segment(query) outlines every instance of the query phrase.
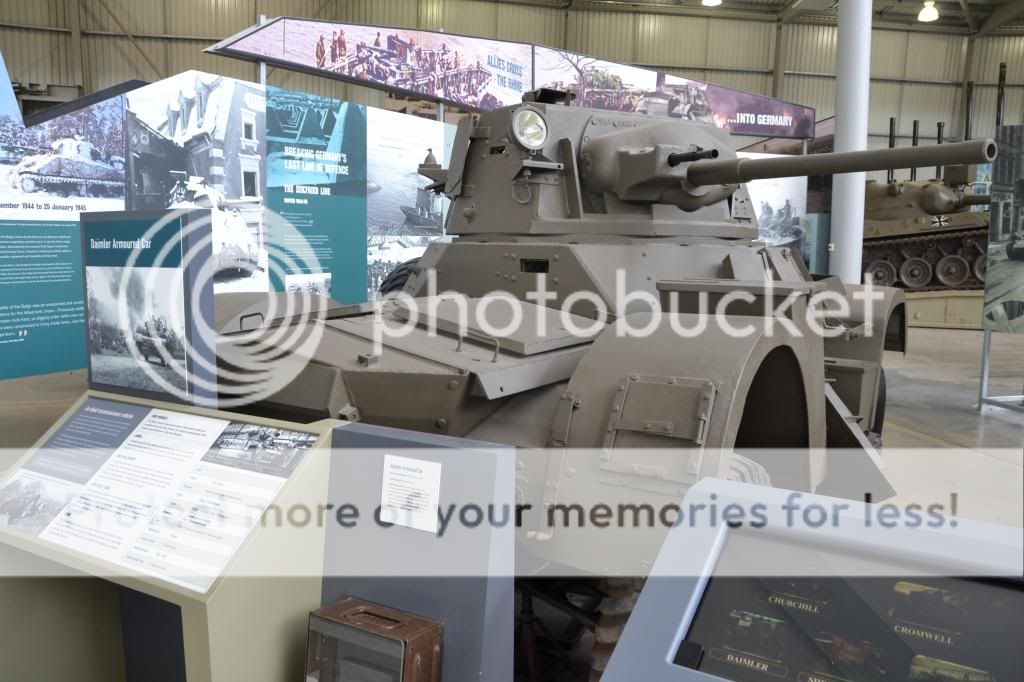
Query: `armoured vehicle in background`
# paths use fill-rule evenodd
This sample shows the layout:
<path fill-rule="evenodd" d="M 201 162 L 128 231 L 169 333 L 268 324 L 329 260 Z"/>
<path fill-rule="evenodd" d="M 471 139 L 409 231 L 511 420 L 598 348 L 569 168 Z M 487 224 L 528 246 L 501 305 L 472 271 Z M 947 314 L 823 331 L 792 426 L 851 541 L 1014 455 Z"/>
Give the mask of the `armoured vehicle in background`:
<path fill-rule="evenodd" d="M 180 343 L 173 331 L 169 329 L 163 317 L 153 317 L 137 325 L 133 335 L 133 341 L 140 355 L 148 362 L 152 356 L 164 366 L 168 364 L 166 358 L 177 356 L 180 352 Z"/>
<path fill-rule="evenodd" d="M 1010 260 L 1020 261 L 1024 261 L 1024 237 L 1017 236 L 1007 244 L 1007 255 Z"/>
<path fill-rule="evenodd" d="M 220 191 L 208 185 L 205 178 L 198 176 L 190 176 L 186 179 L 183 172 L 172 171 L 172 175 L 178 176 L 175 184 L 169 194 L 168 208 L 187 208 L 196 207 L 210 209 L 212 226 L 212 249 L 215 272 L 234 270 L 241 272 L 249 272 L 259 267 L 259 247 L 241 211 L 247 207 L 259 208 L 260 199 L 229 199 Z"/>
<path fill-rule="evenodd" d="M 25 192 L 45 191 L 70 196 L 123 196 L 125 183 L 124 160 L 120 157 L 105 158 L 98 148 L 88 141 L 75 138 L 62 138 L 51 143 L 52 152 L 24 157 L 12 170 L 9 175 L 12 186 Z"/>
<path fill-rule="evenodd" d="M 1024 261 L 1024 229 L 1020 229 L 1012 234 L 1006 246 L 1006 250 L 1008 259 L 1014 261 Z"/>
<path fill-rule="evenodd" d="M 946 168 L 945 180 L 868 182 L 865 195 L 864 271 L 877 286 L 897 286 L 916 291 L 984 288 L 989 222 L 989 213 L 972 211 L 971 207 L 990 203 L 991 196 L 970 194 L 967 189 L 970 185 L 963 168 Z"/>
<path fill-rule="evenodd" d="M 451 200 L 446 227 L 453 242 L 432 244 L 418 261 L 404 264 L 388 284 L 403 293 L 378 309 L 325 303 L 323 320 L 270 319 L 268 302 L 218 296 L 222 360 L 228 335 L 264 326 L 269 337 L 285 326 L 323 325 L 323 335 L 292 383 L 251 409 L 262 414 L 307 420 L 332 417 L 517 446 L 516 502 L 538 512 L 524 515 L 517 558 L 590 576 L 645 576 L 664 540 L 665 526 L 553 527 L 542 509 L 677 505 L 688 487 L 706 475 L 858 498 L 871 491 L 880 500 L 892 495 L 868 433 L 880 431 L 884 403 L 883 350 L 905 350 L 904 293 L 887 287 L 871 308 L 861 295 L 866 287 L 810 275 L 797 252 L 759 242 L 756 212 L 742 183 L 753 179 L 990 160 L 996 153 L 992 140 L 919 148 L 752 160 L 736 158 L 728 132 L 706 125 L 556 104 L 564 94 L 540 90 L 521 104 L 467 117 L 459 123 L 449 168 L 422 164 L 420 172 Z M 603 602 L 594 667 L 600 670 L 624 618 L 622 600 Z M 715 318 L 731 324 L 709 324 L 688 339 L 677 328 L 696 329 L 709 318 L 700 301 L 712 309 L 738 294 L 743 299 Z M 507 304 L 492 304 L 498 290 L 519 302 L 523 322 L 517 326 Z M 804 311 L 811 307 L 827 321 L 828 337 L 812 331 Z M 814 300 L 825 291 L 849 305 L 847 310 Z M 771 312 L 783 299 L 796 301 L 790 311 Z M 381 333 L 381 327 L 404 327 L 401 337 Z M 626 324 L 644 331 L 640 336 L 620 333 Z M 485 306 L 494 329 L 478 323 Z"/>

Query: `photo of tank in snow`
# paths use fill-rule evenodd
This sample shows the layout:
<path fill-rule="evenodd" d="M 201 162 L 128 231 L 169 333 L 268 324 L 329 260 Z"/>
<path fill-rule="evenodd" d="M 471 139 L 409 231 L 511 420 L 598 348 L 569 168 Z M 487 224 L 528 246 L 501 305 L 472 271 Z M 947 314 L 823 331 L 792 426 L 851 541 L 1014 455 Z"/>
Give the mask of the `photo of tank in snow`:
<path fill-rule="evenodd" d="M 368 156 L 367 176 L 374 189 L 367 197 L 367 228 L 369 236 L 442 236 L 447 199 L 426 189 L 430 181 L 418 173 L 420 164 L 442 164 L 445 142 L 445 123 L 380 109 L 368 108 L 367 144 Z"/>
<path fill-rule="evenodd" d="M 390 273 L 403 264 L 420 257 L 430 244 L 447 239 L 442 237 L 412 236 L 372 236 L 368 238 L 367 253 L 367 300 L 372 301 L 379 297 L 381 287 Z"/>
<path fill-rule="evenodd" d="M 125 105 L 124 98 L 119 96 L 27 128 L 11 115 L 0 115 L 0 201 L 7 219 L 50 220 L 78 220 L 79 212 L 123 210 L 125 198 Z"/>
<path fill-rule="evenodd" d="M 182 270 L 178 268 L 130 268 L 90 266 L 86 268 L 88 351 L 91 384 L 158 393 L 168 393 L 171 388 L 183 396 L 187 391 L 185 295 Z M 126 308 L 123 316 L 120 310 L 121 300 Z M 160 377 L 166 385 L 161 385 L 154 376 Z M 122 298 L 121 288 L 123 277 L 125 288 Z"/>
<path fill-rule="evenodd" d="M 176 208 L 206 208 L 211 210 L 214 263 L 217 269 L 215 291 L 268 291 L 269 285 L 263 223 L 266 140 L 266 104 L 263 86 L 216 75 L 191 70 L 127 94 L 126 133 L 129 145 L 126 166 L 128 178 L 127 210 L 146 210 Z"/>
<path fill-rule="evenodd" d="M 991 213 L 984 297 L 984 323 L 987 330 L 999 332 L 1024 333 L 1024 126 L 999 126 L 996 137 L 1000 153 L 993 163 L 991 191 Z"/>

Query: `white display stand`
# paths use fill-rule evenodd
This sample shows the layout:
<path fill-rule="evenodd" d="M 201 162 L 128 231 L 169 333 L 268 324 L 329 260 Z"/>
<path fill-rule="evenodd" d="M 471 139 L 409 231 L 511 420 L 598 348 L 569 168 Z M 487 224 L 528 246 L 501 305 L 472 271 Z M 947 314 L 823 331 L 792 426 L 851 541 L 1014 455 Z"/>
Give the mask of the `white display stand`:
<path fill-rule="evenodd" d="M 158 572 L 128 569 L 124 563 L 67 545 L 6 527 L 0 531 L 0 592 L 0 603 L 5 604 L 0 634 L 13 627 L 24 633 L 47 633 L 43 636 L 19 636 L 18 655 L 0 657 L 0 680 L 71 679 L 92 682 L 155 680 L 279 682 L 301 676 L 309 612 L 320 607 L 325 534 L 315 523 L 304 528 L 257 523 L 250 528 L 213 580 L 195 589 Z M 253 427 L 306 432 L 316 438 L 268 503 L 286 510 L 327 498 L 331 429 L 345 422 L 326 420 L 306 425 L 105 393 L 90 390 L 6 473 L 9 482 L 89 399 L 150 408 L 165 414 L 245 423 Z M 174 646 L 181 673 L 145 670 L 148 657 Z M 173 613 L 169 627 L 147 629 L 149 613 Z M 245 473 L 224 467 L 223 488 Z M 34 562 L 40 569 L 19 571 L 10 561 Z"/>
<path fill-rule="evenodd" d="M 1015 412 L 1024 415 L 1024 392 L 1020 395 L 1000 396 L 989 395 L 990 360 L 992 331 L 986 329 L 983 333 L 983 350 L 978 403 L 977 409 L 980 413 L 986 405 L 997 407 Z"/>

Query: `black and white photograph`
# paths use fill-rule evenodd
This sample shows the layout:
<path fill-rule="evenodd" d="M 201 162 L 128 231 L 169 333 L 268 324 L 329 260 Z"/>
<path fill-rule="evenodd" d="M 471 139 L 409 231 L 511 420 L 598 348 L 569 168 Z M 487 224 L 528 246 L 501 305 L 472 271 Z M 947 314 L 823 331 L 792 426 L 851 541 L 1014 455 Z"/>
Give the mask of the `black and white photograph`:
<path fill-rule="evenodd" d="M 317 438 L 313 434 L 239 422 L 232 422 L 224 430 L 203 458 L 204 462 L 231 467 L 287 479 Z"/>
<path fill-rule="evenodd" d="M 660 113 L 661 94 L 657 90 L 658 72 L 650 70 L 603 60 L 578 53 L 537 46 L 535 50 L 535 87 L 567 91 L 575 95 L 573 105 L 606 110 L 632 112 L 645 111 L 644 107 L 653 107 L 652 114 Z"/>
<path fill-rule="evenodd" d="M 997 332 L 1024 333 L 1024 126 L 1001 126 L 997 131 L 998 156 L 994 162 L 991 181 L 991 212 L 985 285 L 984 314 L 985 329 Z"/>
<path fill-rule="evenodd" d="M 368 237 L 367 253 L 367 300 L 372 301 L 380 296 L 380 287 L 390 273 L 403 264 L 419 258 L 431 243 L 441 241 L 445 238 L 418 236 L 400 236 L 372 237 Z"/>
<path fill-rule="evenodd" d="M 746 183 L 752 206 L 756 214 L 760 239 L 768 245 L 775 247 L 788 247 L 801 254 L 807 264 L 809 257 L 807 242 L 808 221 L 806 209 L 807 205 L 807 180 L 805 176 L 784 178 L 757 180 Z M 770 158 L 777 155 L 742 152 L 737 155 L 742 158 Z"/>
<path fill-rule="evenodd" d="M 257 84 L 197 71 L 188 71 L 127 94 L 126 131 L 130 151 L 127 158 L 128 189 L 127 208 L 131 210 L 178 208 L 207 208 L 211 210 L 216 291 L 268 291 L 267 252 L 264 240 L 263 216 L 266 170 L 266 98 L 264 88 Z"/>
<path fill-rule="evenodd" d="M 27 128 L 12 116 L 0 114 L 0 203 L 4 204 L 4 220 L 77 220 L 79 212 L 123 210 L 125 201 L 125 100 L 119 96 Z"/>
<path fill-rule="evenodd" d="M 329 187 L 330 196 L 361 196 L 367 191 L 364 174 L 366 150 L 365 145 L 366 107 L 343 101 L 300 92 L 271 87 L 267 94 L 268 185 L 272 187 Z"/>
<path fill-rule="evenodd" d="M 431 181 L 419 173 L 420 164 L 443 164 L 445 141 L 445 123 L 375 108 L 368 108 L 367 146 L 368 158 L 367 173 L 369 186 L 367 198 L 367 229 L 370 236 L 442 236 L 447 201 L 440 195 L 426 189 Z"/>
<path fill-rule="evenodd" d="M 332 292 L 331 279 L 332 281 L 332 274 L 328 272 L 323 272 L 319 273 L 299 273 L 287 274 L 285 277 L 285 287 L 288 292 L 297 293 L 304 293 L 330 297 Z"/>
<path fill-rule="evenodd" d="M 641 113 L 694 121 L 715 125 L 715 119 L 708 95 L 709 84 L 667 74 L 659 74 L 659 86 L 655 92 L 646 96 L 640 108 Z"/>
<path fill-rule="evenodd" d="M 281 18 L 265 25 L 225 47 L 230 53 L 252 56 L 260 55 L 275 61 L 283 61 L 345 79 L 367 82 L 422 94 L 472 109 L 489 110 L 521 101 L 522 94 L 530 89 L 531 45 L 461 36 L 444 33 L 285 18 Z"/>
<path fill-rule="evenodd" d="M 142 268 L 96 267 L 86 267 L 86 282 L 88 301 L 87 322 L 91 379 L 93 383 L 142 391 L 166 393 L 167 389 L 159 384 L 147 370 L 159 376 L 182 394 L 187 392 L 186 351 L 186 322 L 184 306 L 183 271 L 179 268 Z M 127 279 L 124 296 L 127 314 L 123 321 L 119 312 L 120 286 L 125 275 Z M 132 348 L 139 354 L 137 360 Z"/>
<path fill-rule="evenodd" d="M 38 536 L 80 491 L 80 486 L 31 472 L 17 471 L 0 491 L 0 526 L 4 526 L 32 536 Z"/>

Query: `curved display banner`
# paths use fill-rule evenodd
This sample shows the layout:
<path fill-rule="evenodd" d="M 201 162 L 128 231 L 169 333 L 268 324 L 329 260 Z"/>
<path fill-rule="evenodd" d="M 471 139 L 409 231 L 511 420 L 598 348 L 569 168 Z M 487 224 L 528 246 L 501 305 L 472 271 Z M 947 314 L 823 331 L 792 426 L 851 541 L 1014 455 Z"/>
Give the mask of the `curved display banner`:
<path fill-rule="evenodd" d="M 534 66 L 535 86 L 569 91 L 574 95 L 574 104 L 592 108 L 630 112 L 696 121 L 710 124 L 736 134 L 802 138 L 814 136 L 815 109 L 759 95 L 660 72 L 598 59 L 585 55 L 536 45 Z"/>
<path fill-rule="evenodd" d="M 426 31 L 279 17 L 219 43 L 206 51 L 266 62 L 331 77 L 418 95 L 468 109 L 489 110 L 520 102 L 523 94 L 532 88 L 532 48 L 530 44 L 499 41 Z"/>
<path fill-rule="evenodd" d="M 521 102 L 523 93 L 541 87 L 565 90 L 575 94 L 576 104 L 593 108 L 638 113 L 706 122 L 736 134 L 778 137 L 807 138 L 814 137 L 815 109 L 801 105 L 657 71 L 598 59 L 587 55 L 540 46 L 427 31 L 278 17 L 227 39 L 205 50 L 214 54 L 262 62 L 447 103 L 466 110 L 487 111 Z"/>

